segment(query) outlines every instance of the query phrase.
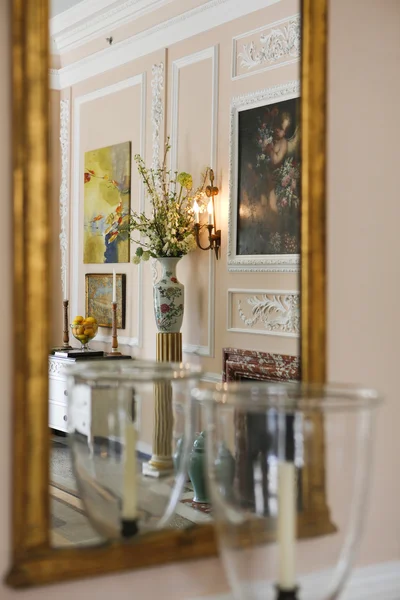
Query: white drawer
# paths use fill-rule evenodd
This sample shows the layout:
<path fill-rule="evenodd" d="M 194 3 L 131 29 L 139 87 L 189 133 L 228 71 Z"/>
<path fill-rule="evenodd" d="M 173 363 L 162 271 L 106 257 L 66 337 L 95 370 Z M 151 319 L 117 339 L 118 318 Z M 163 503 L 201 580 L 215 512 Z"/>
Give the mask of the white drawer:
<path fill-rule="evenodd" d="M 49 427 L 61 431 L 66 432 L 68 423 L 67 405 L 55 403 L 50 401 L 49 406 Z"/>
<path fill-rule="evenodd" d="M 54 401 L 60 403 L 67 403 L 67 399 L 68 395 L 66 382 L 61 380 L 49 378 L 49 400 L 50 402 Z"/>
<path fill-rule="evenodd" d="M 86 436 L 90 435 L 90 411 L 80 411 L 74 410 L 74 419 L 73 424 L 76 431 Z"/>

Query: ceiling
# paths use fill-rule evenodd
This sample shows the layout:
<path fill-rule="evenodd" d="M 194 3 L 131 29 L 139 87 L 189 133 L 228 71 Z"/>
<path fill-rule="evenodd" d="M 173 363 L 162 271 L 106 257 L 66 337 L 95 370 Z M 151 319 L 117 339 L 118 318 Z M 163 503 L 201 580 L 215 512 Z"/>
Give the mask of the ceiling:
<path fill-rule="evenodd" d="M 53 17 L 60 14 L 65 11 L 85 0 L 50 0 L 50 16 Z"/>

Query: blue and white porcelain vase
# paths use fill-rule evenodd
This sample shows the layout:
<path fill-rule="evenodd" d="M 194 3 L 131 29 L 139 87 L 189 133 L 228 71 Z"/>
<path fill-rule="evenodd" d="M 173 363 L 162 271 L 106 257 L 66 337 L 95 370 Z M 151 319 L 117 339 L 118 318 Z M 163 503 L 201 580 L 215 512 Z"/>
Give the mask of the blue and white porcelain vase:
<path fill-rule="evenodd" d="M 157 258 L 162 268 L 161 278 L 154 284 L 153 293 L 155 318 L 158 331 L 164 333 L 173 333 L 180 332 L 182 324 L 184 312 L 184 286 L 178 280 L 176 276 L 176 267 L 181 257 L 171 258 L 167 257 Z"/>

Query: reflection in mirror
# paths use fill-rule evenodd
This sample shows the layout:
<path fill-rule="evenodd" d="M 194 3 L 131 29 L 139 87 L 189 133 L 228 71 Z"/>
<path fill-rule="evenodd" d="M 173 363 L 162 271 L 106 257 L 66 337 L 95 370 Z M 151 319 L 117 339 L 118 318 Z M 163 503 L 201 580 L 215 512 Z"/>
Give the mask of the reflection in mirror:
<path fill-rule="evenodd" d="M 49 426 L 51 433 L 50 480 L 52 545 L 95 545 L 119 535 L 116 516 L 123 507 L 124 438 L 120 426 L 125 410 L 111 388 L 101 386 L 102 376 L 120 371 L 125 360 L 185 361 L 202 367 L 202 386 L 238 379 L 291 380 L 299 378 L 300 133 L 299 124 L 300 6 L 297 0 L 233 2 L 195 1 L 189 9 L 178 0 L 170 2 L 104 3 L 98 10 L 85 1 L 51 0 L 51 122 L 53 238 L 52 348 L 49 357 Z M 136 405 L 136 469 L 143 524 L 156 522 L 175 488 L 175 467 L 182 448 L 182 411 L 164 412 L 165 404 L 151 384 Z M 204 479 L 204 418 L 200 412 L 191 416 L 196 434 L 188 451 L 191 460 L 174 513 L 166 526 L 181 529 L 212 522 L 212 512 Z M 312 491 L 323 479 L 323 452 L 313 470 L 299 473 L 299 514 L 302 537 L 333 531 L 322 489 L 316 517 Z M 250 458 L 242 442 L 256 424 L 245 419 L 230 457 L 235 462 L 236 476 Z M 77 406 L 73 384 L 67 385 L 68 372 L 78 365 L 84 375 L 100 369 L 82 386 Z M 88 521 L 86 497 L 103 498 L 98 520 Z M 265 450 L 271 458 L 268 492 L 273 507 L 276 486 L 272 449 Z M 212 248 L 216 233 L 221 230 L 220 254 L 197 248 L 195 223 L 199 225 L 199 245 Z M 168 216 L 163 211 L 166 192 L 170 201 Z M 106 485 L 102 479 L 102 465 L 107 465 Z M 112 519 L 111 529 L 100 524 Z"/>

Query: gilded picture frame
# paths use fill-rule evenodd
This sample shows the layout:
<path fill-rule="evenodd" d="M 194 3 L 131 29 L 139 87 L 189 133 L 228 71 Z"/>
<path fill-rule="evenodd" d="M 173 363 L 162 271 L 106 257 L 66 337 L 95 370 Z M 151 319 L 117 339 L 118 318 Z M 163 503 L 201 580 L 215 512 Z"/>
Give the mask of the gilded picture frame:
<path fill-rule="evenodd" d="M 85 276 L 85 317 L 91 316 L 96 318 L 99 327 L 112 328 L 112 297 L 113 275 L 101 273 L 87 273 Z M 117 329 L 125 329 L 126 321 L 126 274 L 116 274 L 117 327 Z"/>
<path fill-rule="evenodd" d="M 7 584 L 14 587 L 27 587 L 151 566 L 174 561 L 189 560 L 216 555 L 217 549 L 213 527 L 208 525 L 187 530 L 165 531 L 148 535 L 140 543 L 129 545 L 116 543 L 87 548 L 51 548 L 50 543 L 48 409 L 48 350 L 49 346 L 47 316 L 50 312 L 51 284 L 48 276 L 50 263 L 49 138 L 49 91 L 48 0 L 13 0 L 12 22 L 13 64 L 13 158 L 14 265 L 13 320 L 14 325 L 13 418 L 12 547 L 11 566 L 6 578 Z M 325 211 L 326 61 L 326 0 L 302 0 L 301 104 L 302 156 L 301 190 L 303 199 L 301 229 L 301 374 L 305 381 L 323 381 L 325 377 L 326 306 L 325 295 Z"/>

